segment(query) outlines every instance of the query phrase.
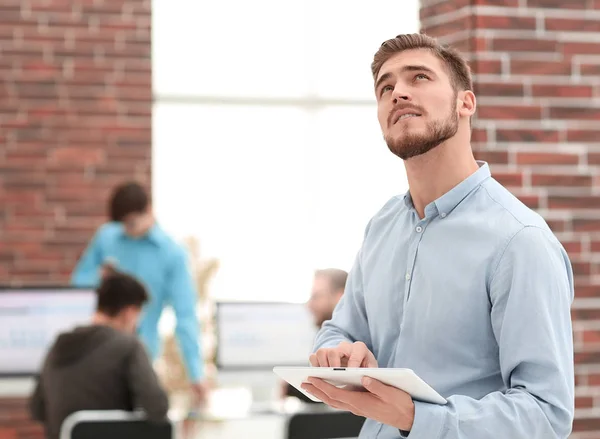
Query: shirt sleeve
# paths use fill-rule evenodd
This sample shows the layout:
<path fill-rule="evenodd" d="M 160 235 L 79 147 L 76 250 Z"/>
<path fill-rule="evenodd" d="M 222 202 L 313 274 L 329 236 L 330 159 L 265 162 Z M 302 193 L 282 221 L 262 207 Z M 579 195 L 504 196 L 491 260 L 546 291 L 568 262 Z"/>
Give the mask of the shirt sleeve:
<path fill-rule="evenodd" d="M 176 317 L 176 334 L 190 380 L 195 383 L 203 378 L 203 361 L 200 346 L 200 328 L 196 312 L 197 302 L 197 294 L 186 251 L 181 247 L 177 253 L 170 270 L 168 282 L 168 292 Z"/>
<path fill-rule="evenodd" d="M 100 281 L 100 268 L 103 262 L 102 248 L 101 244 L 103 239 L 102 227 L 96 233 L 84 251 L 73 272 L 71 278 L 71 285 L 78 287 L 96 287 Z"/>
<path fill-rule="evenodd" d="M 566 439 L 571 432 L 574 413 L 574 378 L 572 329 L 570 309 L 574 294 L 572 268 L 566 253 L 560 244 L 548 230 L 528 226 L 520 230 L 508 244 L 489 283 L 492 328 L 499 347 L 500 368 L 506 390 L 491 393 L 478 400 L 462 395 L 449 396 L 447 406 L 415 402 L 415 418 L 411 432 L 402 437 L 438 439 L 474 439 L 492 437 L 518 439 Z"/>

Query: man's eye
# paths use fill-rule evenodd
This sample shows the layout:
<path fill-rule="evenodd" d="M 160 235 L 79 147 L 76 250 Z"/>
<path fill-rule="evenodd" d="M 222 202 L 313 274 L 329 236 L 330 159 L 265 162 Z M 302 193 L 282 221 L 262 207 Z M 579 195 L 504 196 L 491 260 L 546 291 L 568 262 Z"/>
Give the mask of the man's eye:
<path fill-rule="evenodd" d="M 423 74 L 417 74 L 415 77 L 415 79 L 427 79 L 428 81 L 429 77 L 427 75 Z"/>
<path fill-rule="evenodd" d="M 387 85 L 383 87 L 381 91 L 382 94 L 388 91 L 394 90 L 392 89 L 394 88 L 390 85 Z"/>

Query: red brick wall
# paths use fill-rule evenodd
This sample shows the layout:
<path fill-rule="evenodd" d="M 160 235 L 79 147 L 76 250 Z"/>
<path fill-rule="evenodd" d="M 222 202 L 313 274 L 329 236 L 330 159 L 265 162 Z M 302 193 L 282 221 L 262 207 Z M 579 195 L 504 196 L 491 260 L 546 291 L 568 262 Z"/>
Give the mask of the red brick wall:
<path fill-rule="evenodd" d="M 455 45 L 469 56 L 475 79 L 475 91 L 478 98 L 478 116 L 474 122 L 474 147 L 479 158 L 489 161 L 496 177 L 527 204 L 536 209 L 545 217 L 570 254 L 576 278 L 576 297 L 573 310 L 576 363 L 576 417 L 573 438 L 600 439 L 600 195 L 600 37 L 600 0 L 421 0 L 422 31 Z"/>
<path fill-rule="evenodd" d="M 23 399 L 18 399 L 13 398 L 9 399 L 0 399 L 0 439 L 44 439 L 43 430 L 40 425 L 31 421 L 29 415 L 27 408 L 27 401 Z"/>
<path fill-rule="evenodd" d="M 137 177 L 147 182 L 150 176 L 151 146 L 151 63 L 150 0 L 1 0 L 0 8 L 0 282 L 53 283 L 65 281 L 82 247 L 96 226 L 105 219 L 107 195 L 111 187 L 124 179 Z"/>
<path fill-rule="evenodd" d="M 149 185 L 151 160 L 151 23 L 150 0 L 0 0 L 0 283 L 65 283 L 77 258 L 96 227 L 105 220 L 107 196 L 112 186 L 126 179 L 136 178 Z M 41 430 L 28 421 L 22 400 L 0 400 L 0 439 L 41 438 Z"/>

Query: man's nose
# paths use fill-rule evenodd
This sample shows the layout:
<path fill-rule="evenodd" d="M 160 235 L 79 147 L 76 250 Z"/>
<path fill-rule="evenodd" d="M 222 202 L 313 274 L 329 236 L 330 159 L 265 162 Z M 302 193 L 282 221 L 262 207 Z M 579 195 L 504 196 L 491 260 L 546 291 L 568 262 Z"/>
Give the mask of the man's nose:
<path fill-rule="evenodd" d="M 409 101 L 411 100 L 409 95 L 408 94 L 404 94 L 400 93 L 399 94 L 395 94 L 394 97 L 393 101 L 394 105 L 401 101 Z"/>
<path fill-rule="evenodd" d="M 411 101 L 411 97 L 409 92 L 405 89 L 407 88 L 401 84 L 397 84 L 393 91 L 393 101 L 394 105 L 401 101 Z"/>

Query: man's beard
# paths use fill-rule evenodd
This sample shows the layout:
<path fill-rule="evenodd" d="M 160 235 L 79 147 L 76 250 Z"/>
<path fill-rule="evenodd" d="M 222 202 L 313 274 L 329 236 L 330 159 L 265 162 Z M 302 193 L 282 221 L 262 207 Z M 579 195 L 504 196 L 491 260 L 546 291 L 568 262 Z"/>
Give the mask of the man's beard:
<path fill-rule="evenodd" d="M 440 145 L 442 143 L 451 138 L 457 133 L 459 120 L 456 111 L 456 104 L 446 119 L 434 121 L 427 124 L 425 134 L 406 134 L 396 139 L 386 135 L 385 140 L 391 152 L 404 160 L 424 154 Z"/>

